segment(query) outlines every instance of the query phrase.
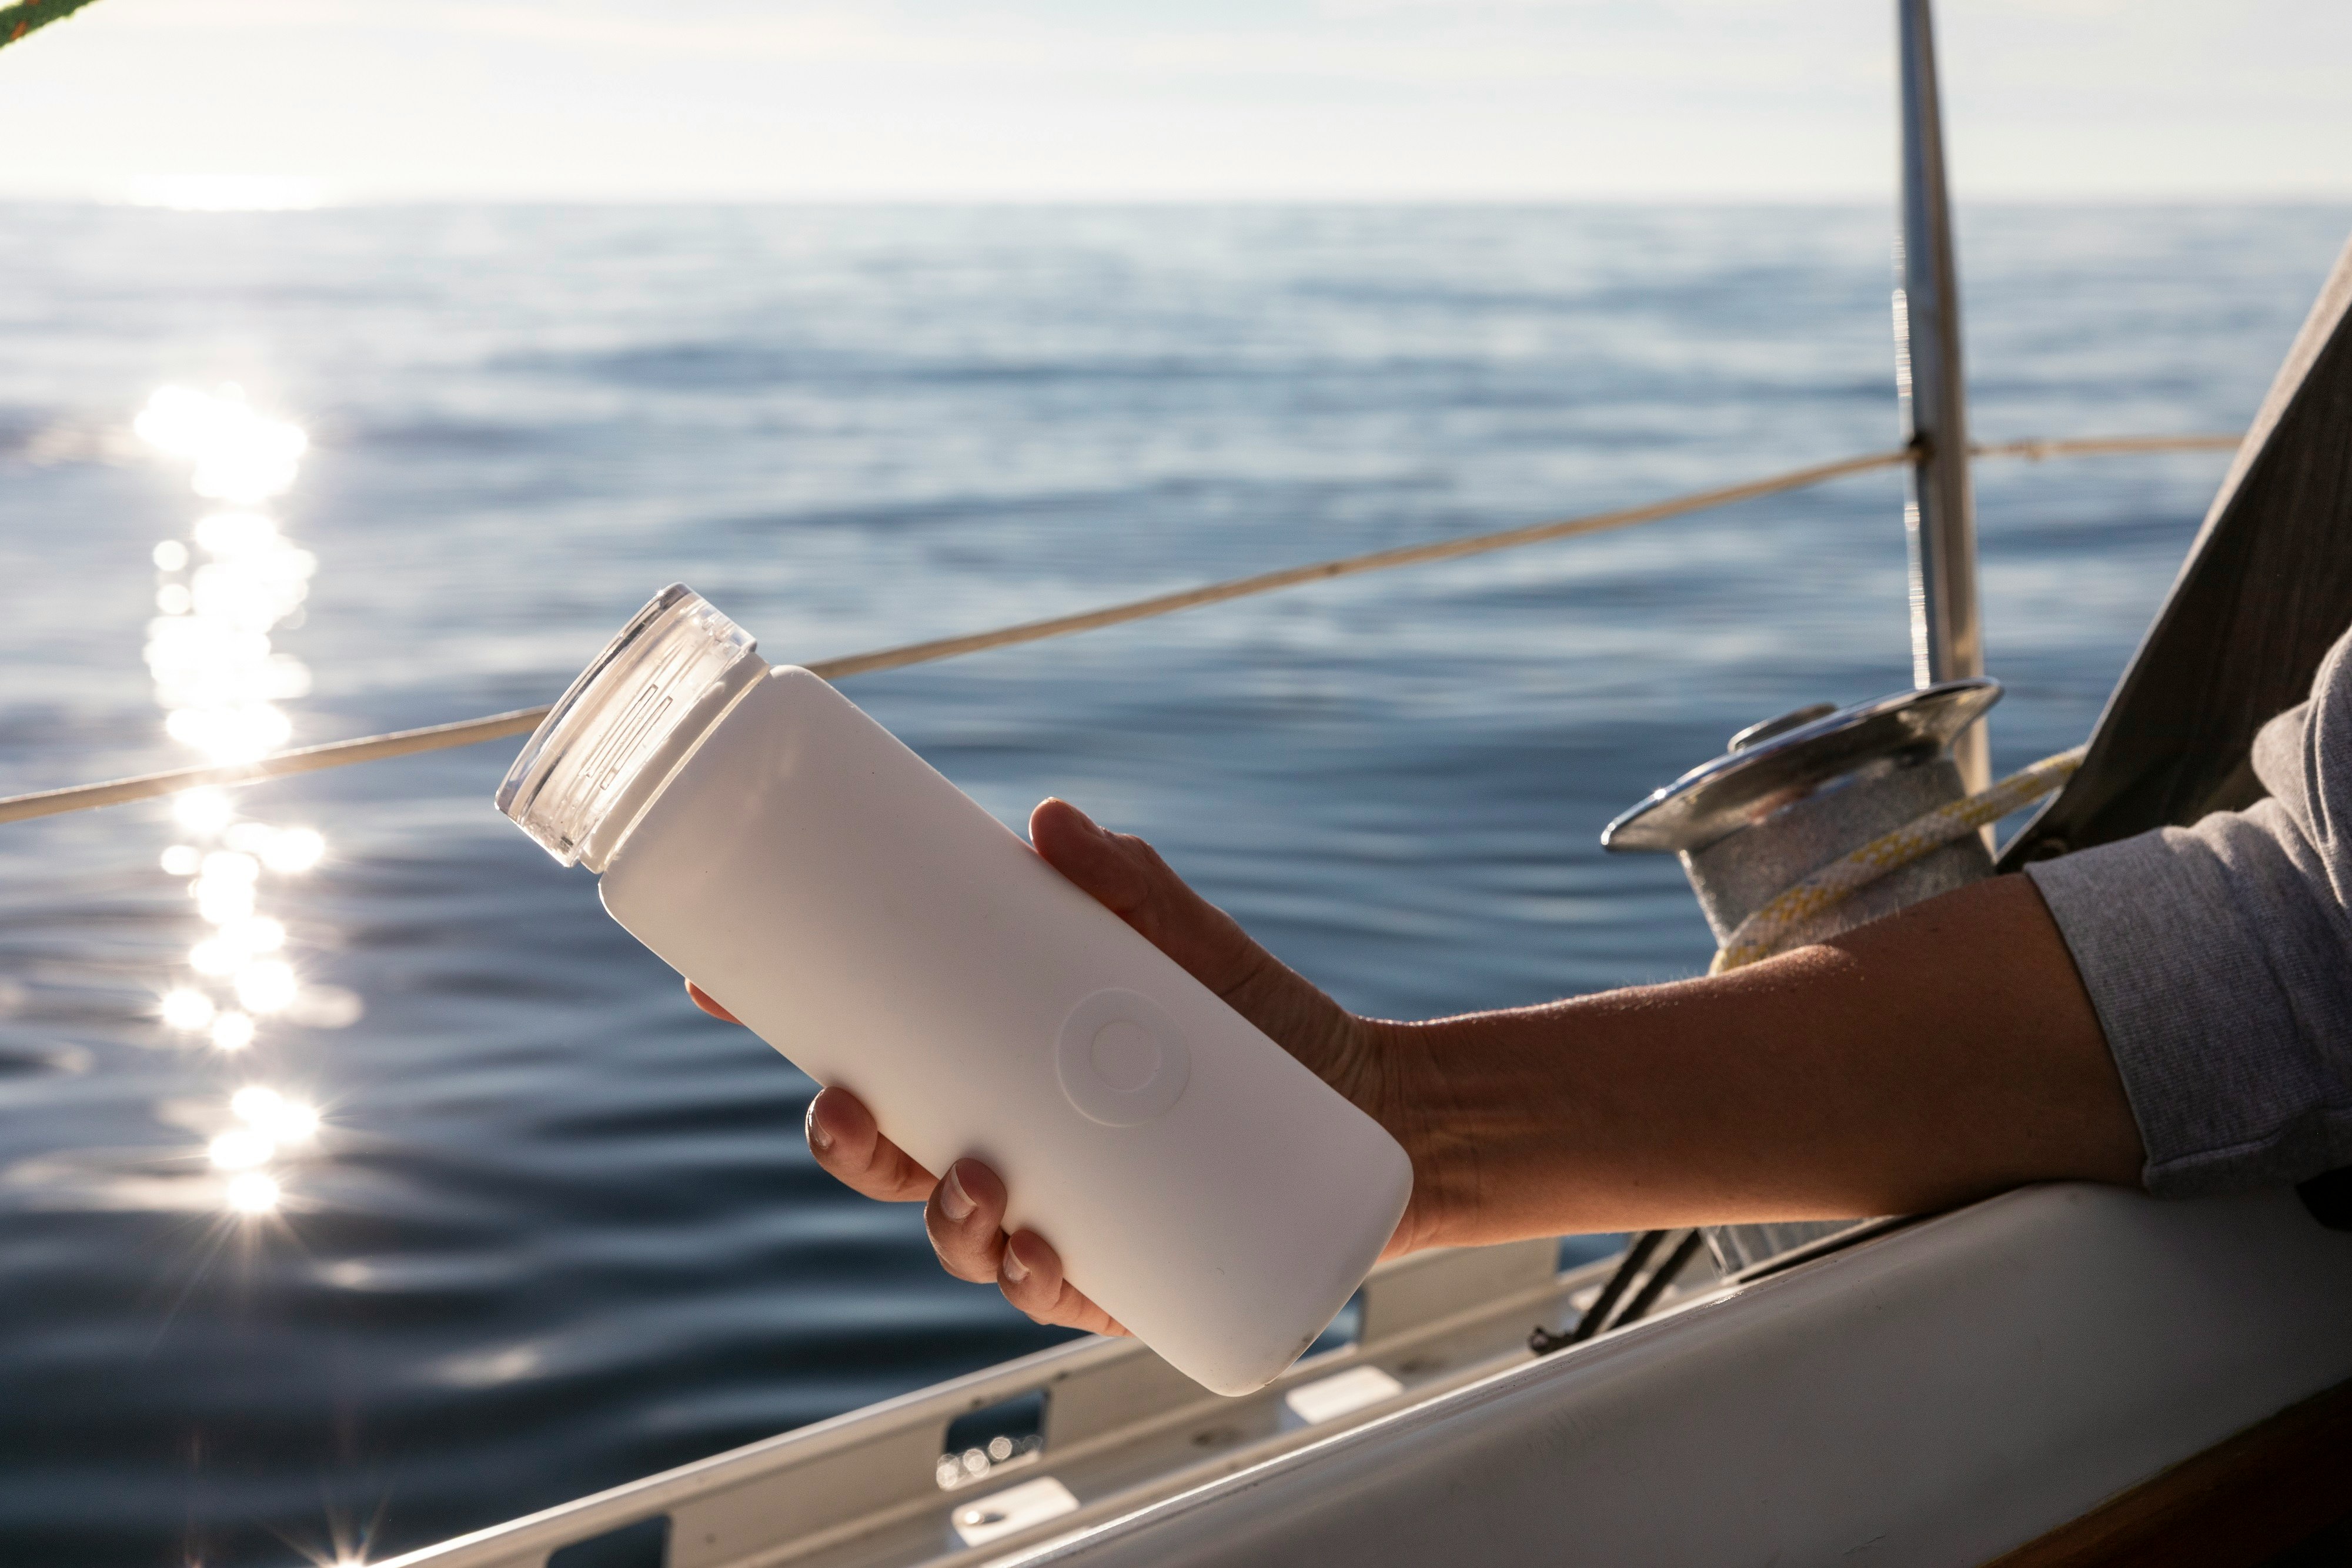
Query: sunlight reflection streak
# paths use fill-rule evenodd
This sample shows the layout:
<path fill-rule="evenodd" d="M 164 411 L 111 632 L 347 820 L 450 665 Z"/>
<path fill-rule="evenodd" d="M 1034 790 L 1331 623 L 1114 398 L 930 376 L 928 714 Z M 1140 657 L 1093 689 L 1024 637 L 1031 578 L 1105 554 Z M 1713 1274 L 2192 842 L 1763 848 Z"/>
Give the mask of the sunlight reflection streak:
<path fill-rule="evenodd" d="M 299 623 L 317 559 L 288 539 L 263 506 L 292 486 L 309 439 L 298 426 L 255 412 L 240 388 L 226 385 L 212 392 L 166 386 L 151 395 L 133 429 L 160 452 L 189 463 L 194 493 L 219 505 L 195 520 L 187 539 L 163 539 L 150 551 L 159 580 L 143 651 L 169 737 L 217 763 L 249 759 L 287 744 L 294 727 L 280 704 L 309 694 L 309 667 L 272 644 L 279 628 Z M 193 944 L 184 961 L 194 975 L 163 992 L 157 1013 L 167 1029 L 207 1040 L 217 1051 L 240 1054 L 255 1045 L 266 1022 L 340 1028 L 359 1017 L 359 998 L 338 986 L 309 986 L 279 953 L 289 941 L 285 922 L 260 909 L 271 878 L 300 875 L 324 859 L 327 841 L 315 829 L 241 819 L 226 791 L 207 789 L 182 795 L 172 812 L 183 839 L 161 852 L 160 869 L 184 881 L 199 918 L 214 930 Z M 229 1176 L 217 1198 L 231 1213 L 247 1218 L 278 1213 L 285 1201 L 278 1167 L 318 1137 L 319 1111 L 268 1083 L 247 1081 L 226 1097 L 236 1124 L 214 1133 L 204 1151 L 210 1167 Z"/>
<path fill-rule="evenodd" d="M 227 1207 L 236 1213 L 250 1216 L 268 1214 L 278 1209 L 281 1195 L 278 1182 L 258 1171 L 248 1171 L 234 1176 L 226 1186 L 225 1196 Z"/>

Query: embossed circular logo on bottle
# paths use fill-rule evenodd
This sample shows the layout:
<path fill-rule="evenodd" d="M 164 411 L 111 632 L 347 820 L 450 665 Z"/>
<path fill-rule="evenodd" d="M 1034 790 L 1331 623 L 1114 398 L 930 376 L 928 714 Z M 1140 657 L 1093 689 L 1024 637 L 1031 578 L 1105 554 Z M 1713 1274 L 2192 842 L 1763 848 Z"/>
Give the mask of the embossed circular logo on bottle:
<path fill-rule="evenodd" d="M 1186 1043 L 1164 1011 L 1148 997 L 1127 989 L 1103 989 L 1086 998 L 1073 1009 L 1059 1031 L 1056 1058 L 1057 1076 L 1065 1095 L 1080 1113 L 1095 1122 L 1112 1126 L 1136 1125 L 1162 1114 L 1179 1101 L 1189 1082 L 1190 1060 Z"/>

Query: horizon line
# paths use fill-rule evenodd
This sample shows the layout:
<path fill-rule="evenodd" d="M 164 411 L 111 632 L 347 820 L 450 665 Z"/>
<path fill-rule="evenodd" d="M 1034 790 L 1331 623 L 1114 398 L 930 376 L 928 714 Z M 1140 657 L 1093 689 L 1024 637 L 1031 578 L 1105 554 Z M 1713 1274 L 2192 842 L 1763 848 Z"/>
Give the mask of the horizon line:
<path fill-rule="evenodd" d="M 1774 208 L 1858 208 L 1895 204 L 1897 193 L 1675 191 L 1643 193 L 1202 192 L 926 192 L 922 191 L 702 193 L 435 191 L 340 193 L 330 187 L 314 194 L 286 201 L 183 202 L 117 193 L 0 189 L 0 204 L 95 207 L 205 214 L 291 214 L 309 212 L 417 206 L 685 207 L 1037 207 L 1321 206 L 1331 207 L 1660 207 L 1676 205 Z M 2087 205 L 2104 207 L 2317 207 L 2352 204 L 2352 185 L 2341 190 L 2252 192 L 2097 190 L 1990 192 L 1953 197 L 1958 207 Z"/>

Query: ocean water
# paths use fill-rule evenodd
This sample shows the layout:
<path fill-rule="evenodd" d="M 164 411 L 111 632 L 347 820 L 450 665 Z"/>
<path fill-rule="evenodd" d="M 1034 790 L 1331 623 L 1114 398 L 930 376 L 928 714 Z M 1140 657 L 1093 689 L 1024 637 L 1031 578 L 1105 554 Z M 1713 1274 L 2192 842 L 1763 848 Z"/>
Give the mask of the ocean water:
<path fill-rule="evenodd" d="M 771 658 L 814 659 L 1084 607 L 1282 564 L 1633 502 L 1894 443 L 1887 214 L 1862 208 L 383 208 L 261 214 L 20 205 L 0 234 L 0 789 L 27 789 L 545 702 L 655 588 L 683 579 L 756 632 Z M 425 1543 L 1049 1343 L 994 1295 L 936 1271 L 915 1210 L 853 1200 L 814 1171 L 797 1131 L 809 1084 L 759 1041 L 693 1012 L 669 973 L 604 919 L 587 873 L 560 870 L 488 808 L 512 742 L 257 787 L 182 819 L 160 803 L 0 828 L 0 1562 L 266 1565 Z M 1050 792 L 1141 834 L 1290 961 L 1358 1009 L 1421 1017 L 1696 972 L 1710 945 L 1672 862 L 1601 854 L 1600 826 L 1748 723 L 1807 700 L 1862 700 L 1907 685 L 1899 478 L 1888 473 L 1625 533 L 1336 584 L 844 685 L 852 695 L 1009 823 Z M 1979 438 L 2238 429 L 2248 419 L 2352 217 L 2338 208 L 1971 209 L 1960 235 Z M 2225 463 L 2205 455 L 1981 466 L 1979 492 L 1997 763 L 2015 766 L 2082 737 L 2167 585 Z"/>

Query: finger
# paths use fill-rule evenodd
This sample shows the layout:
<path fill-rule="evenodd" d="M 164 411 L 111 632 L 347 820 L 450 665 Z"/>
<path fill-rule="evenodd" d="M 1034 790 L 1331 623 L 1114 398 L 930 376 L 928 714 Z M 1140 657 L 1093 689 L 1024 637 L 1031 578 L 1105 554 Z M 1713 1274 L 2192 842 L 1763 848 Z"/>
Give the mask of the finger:
<path fill-rule="evenodd" d="M 861 1195 L 885 1202 L 921 1201 L 930 1196 L 936 1184 L 930 1174 L 881 1134 L 871 1113 L 856 1096 L 839 1088 L 824 1088 L 812 1100 L 803 1124 L 810 1149 L 820 1167 Z"/>
<path fill-rule="evenodd" d="M 999 1287 L 1010 1302 L 1039 1322 L 1110 1335 L 1124 1335 L 1129 1332 L 1065 1279 L 1057 1251 L 1034 1231 L 1024 1229 L 1011 1235 L 1003 1247 L 1000 1261 Z"/>
<path fill-rule="evenodd" d="M 1307 1065 L 1349 1092 L 1365 1070 L 1355 1019 L 1329 998 L 1263 948 L 1233 918 L 1185 884 L 1150 844 L 1136 836 L 1107 832 L 1068 802 L 1050 798 L 1032 812 L 1031 834 L 1039 854 Z"/>
<path fill-rule="evenodd" d="M 1074 883 L 1104 904 L 1212 989 L 1223 996 L 1247 986 L 1276 962 L 1236 922 L 1182 882 L 1149 843 L 1137 836 L 1108 832 L 1075 806 L 1058 799 L 1048 799 L 1033 810 L 1029 831 L 1037 852 Z"/>
<path fill-rule="evenodd" d="M 1003 1184 L 990 1168 L 974 1159 L 956 1160 L 934 1189 L 925 1209 L 926 1230 L 945 1270 L 957 1278 L 978 1282 L 996 1281 L 1003 1238 L 1001 1228 L 1006 1197 Z"/>
<path fill-rule="evenodd" d="M 726 1022 L 740 1023 L 739 1019 L 689 979 L 685 982 L 688 994 L 696 1006 L 711 1016 Z"/>

